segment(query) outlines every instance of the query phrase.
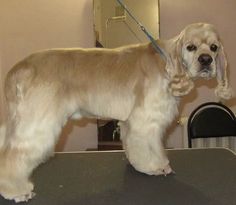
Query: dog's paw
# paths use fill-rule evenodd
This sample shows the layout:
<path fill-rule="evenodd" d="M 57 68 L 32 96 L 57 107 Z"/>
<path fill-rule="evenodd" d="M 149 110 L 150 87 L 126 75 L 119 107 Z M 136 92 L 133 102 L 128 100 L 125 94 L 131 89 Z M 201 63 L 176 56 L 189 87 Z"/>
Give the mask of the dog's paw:
<path fill-rule="evenodd" d="M 157 168 L 150 171 L 144 172 L 149 175 L 154 175 L 159 176 L 157 175 L 162 175 L 166 176 L 170 174 L 174 174 L 175 173 L 172 169 L 169 164 L 164 167 L 162 168 Z"/>
<path fill-rule="evenodd" d="M 16 202 L 17 203 L 22 202 L 26 202 L 33 198 L 36 194 L 33 192 L 34 186 L 31 182 L 25 182 L 27 183 L 22 183 L 21 186 L 12 186 L 15 184 L 8 184 L 8 186 L 1 186 L 0 189 L 0 195 L 2 195 L 5 199 L 10 200 L 12 200 Z"/>
<path fill-rule="evenodd" d="M 14 197 L 13 199 L 16 203 L 23 202 L 27 202 L 31 199 L 36 195 L 34 192 L 30 192 L 30 193 L 20 196 Z"/>
<path fill-rule="evenodd" d="M 169 164 L 167 166 L 162 169 L 161 167 L 161 169 L 157 169 L 155 173 L 155 175 L 163 175 L 167 176 L 167 175 L 175 173 L 172 169 Z"/>

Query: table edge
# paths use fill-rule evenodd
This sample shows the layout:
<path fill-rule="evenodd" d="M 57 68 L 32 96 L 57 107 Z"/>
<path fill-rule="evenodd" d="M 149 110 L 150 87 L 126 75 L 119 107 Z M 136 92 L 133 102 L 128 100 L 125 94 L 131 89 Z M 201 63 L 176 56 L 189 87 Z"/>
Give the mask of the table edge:
<path fill-rule="evenodd" d="M 105 150 L 107 151 L 101 150 L 103 151 L 71 151 L 59 152 L 55 152 L 55 154 L 77 154 L 94 153 L 124 153 L 124 150 Z M 220 149 L 228 151 L 235 155 L 236 155 L 236 152 L 235 152 L 232 150 L 228 148 L 222 147 L 212 147 L 208 148 L 180 148 L 168 149 L 164 149 L 168 151 L 170 150 L 174 150 L 178 151 L 185 150 L 203 150 L 210 149 L 208 150 L 216 149 Z"/>

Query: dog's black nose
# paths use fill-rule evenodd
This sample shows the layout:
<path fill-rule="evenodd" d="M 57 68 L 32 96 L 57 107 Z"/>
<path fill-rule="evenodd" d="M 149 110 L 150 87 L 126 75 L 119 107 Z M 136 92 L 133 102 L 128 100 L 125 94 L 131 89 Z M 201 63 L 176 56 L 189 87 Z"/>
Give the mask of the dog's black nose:
<path fill-rule="evenodd" d="M 198 59 L 199 63 L 203 66 L 209 66 L 212 62 L 213 61 L 212 57 L 208 54 L 201 54 Z"/>

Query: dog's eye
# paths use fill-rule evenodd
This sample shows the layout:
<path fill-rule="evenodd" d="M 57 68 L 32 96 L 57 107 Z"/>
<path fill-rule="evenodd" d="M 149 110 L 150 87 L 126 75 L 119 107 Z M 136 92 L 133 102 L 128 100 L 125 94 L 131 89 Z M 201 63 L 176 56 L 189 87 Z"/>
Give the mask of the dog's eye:
<path fill-rule="evenodd" d="M 218 48 L 218 46 L 214 44 L 213 43 L 210 47 L 210 50 L 214 52 L 216 52 Z"/>
<path fill-rule="evenodd" d="M 191 44 L 186 47 L 188 51 L 193 51 L 197 50 L 197 47 L 193 44 Z"/>

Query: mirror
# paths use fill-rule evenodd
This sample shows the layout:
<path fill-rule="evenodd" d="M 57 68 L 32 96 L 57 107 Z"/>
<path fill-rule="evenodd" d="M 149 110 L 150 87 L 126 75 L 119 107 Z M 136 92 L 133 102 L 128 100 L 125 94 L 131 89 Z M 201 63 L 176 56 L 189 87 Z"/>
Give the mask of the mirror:
<path fill-rule="evenodd" d="M 117 0 L 94 0 L 94 25 L 95 35 L 97 46 L 108 48 L 113 48 L 121 46 L 130 44 L 143 43 L 149 41 L 145 35 L 138 26 L 119 3 Z M 159 0 L 145 0 L 147 1 L 139 0 L 122 0 L 132 14 L 149 32 L 154 38 L 159 38 Z"/>
<path fill-rule="evenodd" d="M 136 23 L 129 15 L 125 9 L 119 4 L 117 0 L 94 0 L 93 4 L 94 8 L 94 30 L 96 42 L 96 47 L 113 48 L 131 44 L 144 43 L 150 41 Z M 155 39 L 159 38 L 159 0 L 122 0 L 132 14 L 147 30 Z M 121 149 L 121 144 L 119 136 L 119 128 L 115 120 L 110 121 L 98 120 L 98 149 L 101 150 L 117 149 Z"/>

